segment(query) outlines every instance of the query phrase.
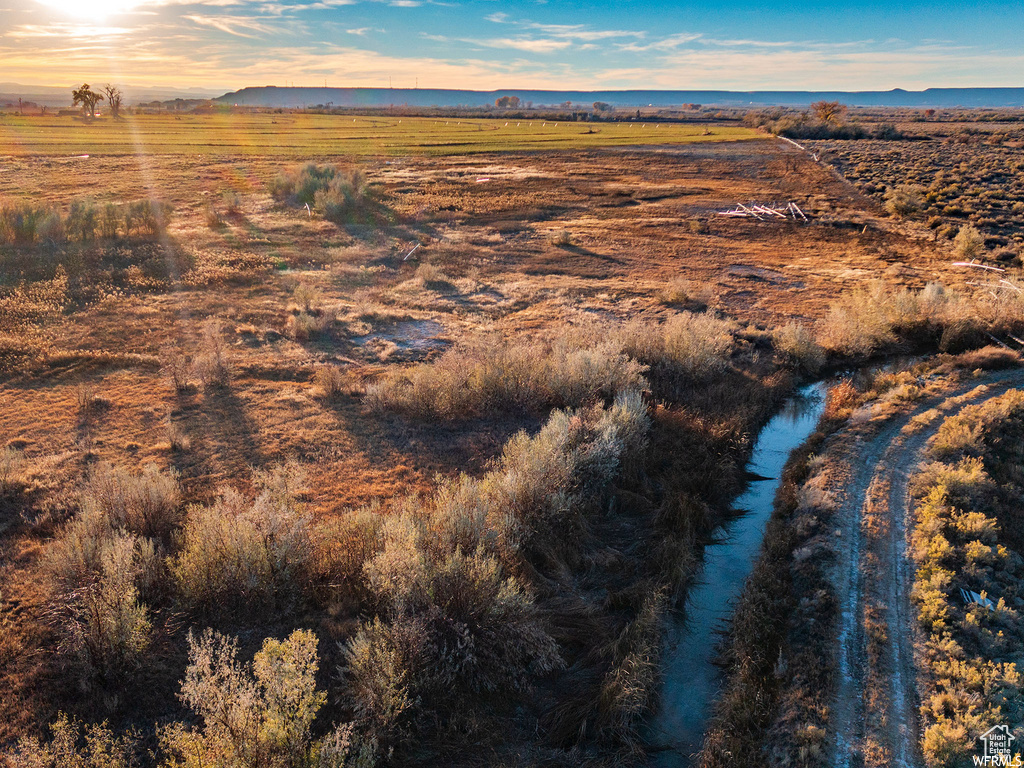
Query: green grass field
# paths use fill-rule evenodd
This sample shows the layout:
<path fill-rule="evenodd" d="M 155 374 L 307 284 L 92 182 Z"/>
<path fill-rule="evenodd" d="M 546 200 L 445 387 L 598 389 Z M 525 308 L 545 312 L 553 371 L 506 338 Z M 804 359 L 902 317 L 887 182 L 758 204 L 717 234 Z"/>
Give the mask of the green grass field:
<path fill-rule="evenodd" d="M 224 115 L 140 116 L 117 121 L 101 118 L 90 124 L 73 117 L 0 117 L 0 156 L 30 156 L 158 154 L 192 154 L 304 156 L 359 155 L 462 154 L 483 152 L 732 141 L 764 137 L 754 130 L 738 127 L 641 123 L 586 123 L 531 120 L 401 118 L 297 114 Z"/>

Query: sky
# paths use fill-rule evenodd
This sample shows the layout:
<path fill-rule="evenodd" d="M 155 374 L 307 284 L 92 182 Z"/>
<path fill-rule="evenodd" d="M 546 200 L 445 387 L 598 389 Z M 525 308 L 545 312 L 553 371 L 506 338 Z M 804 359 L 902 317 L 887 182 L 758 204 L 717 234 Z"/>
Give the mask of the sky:
<path fill-rule="evenodd" d="M 783 3 L 597 0 L 520 0 L 273 0 L 0 0 L 0 82 L 63 87 L 83 82 L 184 89 L 199 88 L 220 92 L 261 85 L 400 87 L 582 89 L 877 90 L 977 86 L 1024 86 L 1024 3 L 954 0 L 836 0 L 789 0 Z"/>

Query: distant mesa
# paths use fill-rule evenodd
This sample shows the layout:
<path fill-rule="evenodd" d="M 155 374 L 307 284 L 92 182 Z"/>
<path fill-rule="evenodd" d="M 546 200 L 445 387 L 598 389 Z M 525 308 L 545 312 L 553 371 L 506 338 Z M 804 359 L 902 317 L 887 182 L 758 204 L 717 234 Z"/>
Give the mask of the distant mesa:
<path fill-rule="evenodd" d="M 228 105 L 282 108 L 299 108 L 330 104 L 336 107 L 493 107 L 497 100 L 507 96 L 517 96 L 523 104 L 554 106 L 568 102 L 587 105 L 597 102 L 605 102 L 614 107 L 667 107 L 698 103 L 707 106 L 735 107 L 766 106 L 805 107 L 818 100 L 840 101 L 851 106 L 937 108 L 1000 108 L 1024 106 L 1024 88 L 932 88 L 922 91 L 907 91 L 899 88 L 888 91 L 775 91 L 671 90 L 567 91 L 512 89 L 488 91 L 417 88 L 343 88 L 262 86 L 246 88 L 220 96 L 215 101 Z"/>
<path fill-rule="evenodd" d="M 775 106 L 804 108 L 816 101 L 838 101 L 851 106 L 925 108 L 1024 108 L 1024 88 L 932 88 L 921 91 L 909 91 L 898 88 L 887 91 L 769 91 L 669 90 L 558 91 L 525 89 L 473 90 L 421 88 L 368 88 L 284 87 L 268 85 L 246 88 L 218 96 L 208 89 L 124 88 L 126 99 L 132 105 L 154 101 L 212 102 L 225 106 L 276 108 L 301 108 L 321 106 L 348 108 L 376 108 L 394 106 L 495 108 L 496 101 L 517 96 L 522 107 L 586 105 L 602 102 L 613 108 L 664 107 L 715 107 L 754 108 Z M 29 86 L 5 82 L 0 84 L 0 105 L 18 105 L 20 98 L 24 103 L 57 108 L 70 106 L 72 88 Z"/>

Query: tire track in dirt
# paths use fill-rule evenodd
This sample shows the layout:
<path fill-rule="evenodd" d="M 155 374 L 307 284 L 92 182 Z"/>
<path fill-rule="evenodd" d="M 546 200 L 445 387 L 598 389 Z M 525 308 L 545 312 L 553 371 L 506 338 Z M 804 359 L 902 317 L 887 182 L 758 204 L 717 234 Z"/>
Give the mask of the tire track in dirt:
<path fill-rule="evenodd" d="M 910 597 L 915 573 L 906 551 L 910 524 L 910 479 L 921 462 L 928 442 L 945 418 L 959 412 L 964 406 L 982 402 L 1024 383 L 1024 370 L 996 372 L 967 382 L 940 398 L 934 398 L 909 413 L 891 419 L 881 430 L 850 448 L 844 490 L 837 509 L 842 544 L 836 578 L 841 608 L 838 638 L 838 682 L 831 717 L 835 737 L 833 766 L 848 768 L 869 764 L 914 768 L 921 764 L 919 748 L 919 711 L 914 654 L 916 626 Z M 916 417 L 935 407 L 941 413 L 930 421 L 914 421 Z M 868 682 L 879 687 L 869 695 Z M 866 617 L 874 632 L 865 631 Z"/>

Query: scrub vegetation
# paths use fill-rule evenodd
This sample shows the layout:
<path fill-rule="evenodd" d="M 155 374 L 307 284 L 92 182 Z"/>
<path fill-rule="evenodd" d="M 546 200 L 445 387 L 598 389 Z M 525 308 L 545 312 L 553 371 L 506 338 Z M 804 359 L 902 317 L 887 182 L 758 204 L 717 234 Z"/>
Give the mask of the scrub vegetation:
<path fill-rule="evenodd" d="M 658 704 L 666 623 L 678 620 L 705 553 L 731 520 L 754 437 L 797 384 L 899 355 L 940 355 L 940 377 L 1017 364 L 1010 346 L 1024 334 L 1024 306 L 1018 272 L 976 274 L 951 263 L 991 244 L 984 226 L 937 246 L 919 218 L 930 193 L 902 187 L 884 213 L 804 152 L 735 123 L 567 122 L 285 113 L 170 116 L 134 115 L 100 126 L 51 117 L 4 119 L 0 182 L 0 670 L 0 760 L 18 768 L 199 766 L 638 765 L 648 758 L 644 721 Z M 938 386 L 904 371 L 833 387 L 820 431 L 789 466 L 761 555 L 722 647 L 725 685 L 700 759 L 706 764 L 820 765 L 827 755 L 830 672 L 813 661 L 829 653 L 835 606 L 826 590 L 831 502 L 815 455 L 874 400 L 895 411 Z M 1011 596 L 1016 524 L 1001 494 L 1014 483 L 1014 464 L 992 446 L 1014 443 L 1015 405 L 944 428 L 935 446 L 945 496 L 921 495 L 949 546 L 931 569 L 967 563 L 922 599 L 965 655 L 970 686 L 945 667 L 929 667 L 929 755 L 959 755 L 961 730 L 998 715 L 1013 718 L 1010 646 L 989 624 L 1013 633 L 1010 599 L 991 616 L 950 602 L 952 585 Z M 810 222 L 718 217 L 723 206 L 751 200 L 794 200 Z M 952 528 L 979 514 L 978 542 L 959 540 Z M 958 473 L 984 479 L 964 497 Z"/>

